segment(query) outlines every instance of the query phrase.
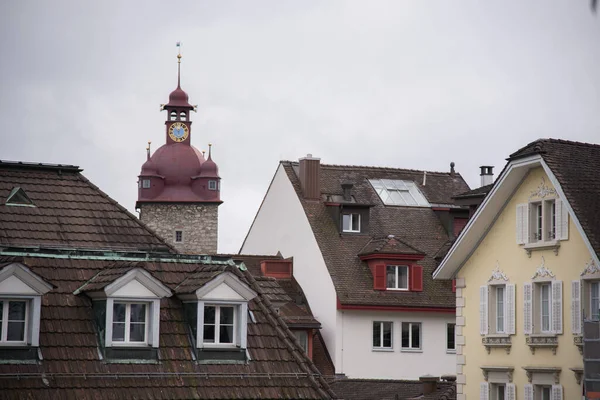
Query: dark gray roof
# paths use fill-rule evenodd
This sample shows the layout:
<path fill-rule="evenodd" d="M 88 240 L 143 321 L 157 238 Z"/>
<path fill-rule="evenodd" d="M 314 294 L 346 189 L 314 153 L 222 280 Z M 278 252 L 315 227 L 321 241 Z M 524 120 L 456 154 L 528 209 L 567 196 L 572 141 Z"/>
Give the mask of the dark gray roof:
<path fill-rule="evenodd" d="M 423 395 L 423 383 L 419 381 L 400 380 L 356 379 L 340 379 L 329 384 L 339 397 L 348 400 L 370 400 L 374 399 L 383 400 L 407 400 L 411 399 L 428 400 L 456 400 L 456 387 L 454 383 L 444 382 L 438 382 L 436 391 L 427 395 Z"/>

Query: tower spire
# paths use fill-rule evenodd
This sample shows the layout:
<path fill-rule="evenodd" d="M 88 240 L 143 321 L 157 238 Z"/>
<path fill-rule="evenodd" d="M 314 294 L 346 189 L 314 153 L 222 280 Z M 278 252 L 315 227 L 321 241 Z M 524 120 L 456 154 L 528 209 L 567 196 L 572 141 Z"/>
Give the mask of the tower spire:
<path fill-rule="evenodd" d="M 177 57 L 178 61 L 178 84 L 177 88 L 180 88 L 180 68 L 182 55 L 181 52 L 182 43 L 181 42 L 177 42 L 176 46 L 178 47 L 178 53 Z"/>

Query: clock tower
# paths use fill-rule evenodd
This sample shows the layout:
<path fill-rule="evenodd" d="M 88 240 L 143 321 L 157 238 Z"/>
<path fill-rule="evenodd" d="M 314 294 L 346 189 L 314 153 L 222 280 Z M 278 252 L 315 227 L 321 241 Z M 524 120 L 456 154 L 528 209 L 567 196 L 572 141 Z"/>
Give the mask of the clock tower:
<path fill-rule="evenodd" d="M 138 181 L 138 199 L 136 206 L 140 213 L 140 220 L 147 225 L 182 253 L 213 254 L 217 252 L 218 227 L 218 207 L 222 202 L 220 198 L 220 178 L 217 165 L 212 159 L 211 145 L 209 144 L 208 158 L 191 144 L 191 128 L 190 111 L 196 111 L 196 107 L 191 105 L 187 93 L 181 89 L 181 54 L 177 54 L 178 66 L 177 88 L 170 93 L 168 103 L 160 106 L 167 112 L 166 129 L 166 143 L 151 154 L 149 142 L 147 150 L 147 160 L 142 166 Z"/>

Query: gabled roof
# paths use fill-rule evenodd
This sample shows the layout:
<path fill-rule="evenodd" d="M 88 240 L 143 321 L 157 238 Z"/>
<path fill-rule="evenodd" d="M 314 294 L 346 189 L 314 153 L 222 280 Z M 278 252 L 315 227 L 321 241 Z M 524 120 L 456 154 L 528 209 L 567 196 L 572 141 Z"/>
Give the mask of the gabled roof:
<path fill-rule="evenodd" d="M 576 226 L 582 230 L 584 241 L 598 264 L 600 252 L 600 203 L 597 198 L 600 193 L 600 145 L 553 139 L 539 139 L 511 154 L 506 165 L 489 193 L 433 275 L 437 278 L 449 279 L 458 271 L 484 237 L 496 217 L 526 174 L 533 168 L 542 167 L 561 198 L 566 201 L 569 212 Z"/>
<path fill-rule="evenodd" d="M 0 256 L 0 263 L 23 263 L 34 273 L 57 287 L 45 295 L 40 328 L 40 353 L 44 360 L 36 364 L 0 364 L 3 395 L 9 398 L 128 398 L 153 399 L 159 394 L 166 398 L 305 398 L 312 399 L 331 398 L 335 396 L 314 365 L 303 353 L 296 340 L 263 294 L 261 286 L 248 271 L 243 271 L 235 265 L 222 261 L 192 262 L 174 259 L 165 259 L 145 262 L 143 269 L 172 290 L 187 277 L 204 269 L 232 274 L 259 295 L 247 304 L 254 317 L 248 319 L 248 353 L 250 359 L 247 364 L 198 364 L 194 359 L 181 302 L 176 296 L 161 299 L 159 364 L 111 363 L 102 360 L 98 348 L 97 330 L 94 326 L 92 304 L 86 296 L 72 294 L 76 289 L 99 275 L 108 267 L 115 272 L 118 268 L 110 268 L 114 261 L 84 258 L 16 257 Z M 123 264 L 135 270 L 139 265 L 121 260 Z M 125 276 L 123 269 L 113 276 Z"/>
<path fill-rule="evenodd" d="M 283 160 L 281 164 L 291 182 L 302 205 L 333 281 L 340 304 L 416 307 L 454 308 L 455 299 L 450 282 L 432 281 L 431 274 L 437 265 L 433 257 L 450 238 L 432 208 L 416 207 L 384 206 L 368 179 L 413 180 L 430 204 L 453 204 L 452 196 L 470 189 L 459 173 L 427 172 L 426 185 L 422 184 L 425 171 L 357 166 L 320 165 L 321 195 L 343 195 L 341 182 L 353 183 L 352 194 L 359 204 L 373 204 L 370 210 L 370 235 L 340 235 L 338 228 L 323 202 L 306 201 L 303 197 L 297 172 L 299 164 Z M 361 261 L 358 256 L 371 241 L 391 234 L 405 245 L 426 256 L 418 264 L 423 266 L 423 292 L 405 292 L 400 296 L 384 291 L 373 291 L 373 278 L 366 262 Z"/>
<path fill-rule="evenodd" d="M 464 199 L 476 197 L 484 197 L 492 189 L 493 185 L 494 184 L 491 184 L 483 186 L 464 192 L 459 194 L 453 197 L 455 199 Z"/>
<path fill-rule="evenodd" d="M 0 247 L 20 246 L 91 249 L 133 250 L 146 249 L 160 249 L 175 252 L 169 245 L 152 232 L 134 216 L 90 182 L 80 173 L 81 169 L 75 166 L 0 161 Z M 4 201 L 16 187 L 25 192 L 36 207 L 18 207 L 6 205 Z"/>
<path fill-rule="evenodd" d="M 389 236 L 381 238 L 375 238 L 371 239 L 359 253 L 359 255 L 380 254 L 396 254 L 419 255 L 424 255 L 422 252 L 407 244 L 390 234 Z"/>

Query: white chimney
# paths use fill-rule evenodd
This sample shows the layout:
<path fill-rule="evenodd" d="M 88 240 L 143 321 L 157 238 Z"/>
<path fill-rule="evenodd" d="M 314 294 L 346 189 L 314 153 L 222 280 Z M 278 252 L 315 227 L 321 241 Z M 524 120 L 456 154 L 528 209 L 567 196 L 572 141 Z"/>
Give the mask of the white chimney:
<path fill-rule="evenodd" d="M 481 186 L 484 186 L 492 184 L 494 180 L 493 177 L 493 166 L 482 166 L 480 167 L 481 173 L 480 172 L 481 180 Z"/>

